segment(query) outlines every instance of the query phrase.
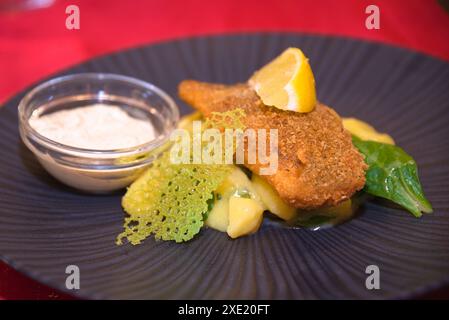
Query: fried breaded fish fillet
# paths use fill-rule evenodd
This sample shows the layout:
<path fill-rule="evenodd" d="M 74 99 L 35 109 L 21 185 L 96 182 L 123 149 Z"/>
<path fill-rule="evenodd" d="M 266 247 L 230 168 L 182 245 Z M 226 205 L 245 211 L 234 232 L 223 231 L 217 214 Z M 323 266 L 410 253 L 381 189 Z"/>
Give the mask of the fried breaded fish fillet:
<path fill-rule="evenodd" d="M 335 205 L 349 198 L 357 191 L 364 187 L 366 165 L 363 157 L 353 145 L 350 134 L 344 129 L 340 118 L 334 110 L 322 104 L 318 104 L 312 113 L 300 113 L 282 110 L 264 105 L 253 89 L 247 84 L 226 85 L 206 83 L 190 80 L 184 80 L 179 86 L 179 95 L 182 100 L 201 112 L 207 117 L 212 111 L 221 112 L 237 108 L 245 110 L 246 115 L 243 121 L 247 128 L 260 129 L 278 129 L 278 169 L 274 175 L 261 176 L 277 190 L 281 198 L 293 207 L 307 209 Z M 253 172 L 258 173 L 261 166 L 259 163 L 253 164 L 244 164 Z"/>

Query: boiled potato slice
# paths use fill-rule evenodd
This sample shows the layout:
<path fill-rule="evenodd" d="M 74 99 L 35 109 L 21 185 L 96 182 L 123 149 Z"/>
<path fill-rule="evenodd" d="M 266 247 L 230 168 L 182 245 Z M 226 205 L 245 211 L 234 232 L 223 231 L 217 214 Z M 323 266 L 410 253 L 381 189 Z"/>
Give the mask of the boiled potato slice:
<path fill-rule="evenodd" d="M 351 199 L 348 199 L 335 206 L 323 208 L 316 209 L 307 211 L 308 210 L 300 210 L 299 213 L 299 218 L 298 216 L 299 221 L 307 221 L 312 218 L 316 216 L 323 216 L 332 218 L 326 224 L 334 225 L 345 221 L 352 217 L 354 213 L 352 201 Z"/>
<path fill-rule="evenodd" d="M 221 232 L 226 232 L 229 224 L 229 201 L 231 196 L 242 197 L 247 197 L 257 202 L 265 210 L 263 203 L 253 186 L 251 182 L 241 169 L 237 167 L 231 173 L 215 191 L 215 192 L 219 200 L 215 200 L 214 206 L 209 215 L 206 221 L 206 225 Z"/>
<path fill-rule="evenodd" d="M 321 213 L 328 216 L 333 216 L 335 217 L 335 221 L 333 222 L 337 223 L 348 219 L 353 215 L 352 200 L 348 199 L 337 205 L 332 207 L 325 208 L 318 210 Z"/>
<path fill-rule="evenodd" d="M 195 121 L 202 120 L 202 114 L 198 111 L 196 111 L 192 113 L 184 116 L 181 118 L 178 124 L 178 128 L 183 129 L 190 131 L 192 130 L 192 122 Z"/>
<path fill-rule="evenodd" d="M 236 196 L 231 196 L 229 200 L 229 224 L 227 228 L 227 233 L 231 238 L 235 238 L 250 234 L 256 232 L 259 228 L 263 219 L 263 213 L 264 209 L 259 202 L 253 199 L 249 198 L 244 198 Z"/>
<path fill-rule="evenodd" d="M 232 195 L 240 196 L 242 197 L 247 196 L 252 199 L 257 201 L 262 207 L 266 208 L 259 194 L 258 194 L 251 181 L 240 168 L 236 167 L 233 171 L 226 179 L 218 188 L 215 192 L 224 197 Z"/>
<path fill-rule="evenodd" d="M 379 142 L 389 144 L 395 144 L 393 138 L 387 134 L 381 133 L 375 130 L 372 126 L 365 122 L 355 118 L 343 118 L 342 120 L 344 128 L 354 135 L 358 137 L 363 140 L 367 140 Z"/>
<path fill-rule="evenodd" d="M 216 200 L 212 209 L 208 216 L 206 221 L 206 225 L 212 228 L 222 232 L 226 232 L 229 224 L 229 197 L 223 197 L 219 200 Z"/>
<path fill-rule="evenodd" d="M 296 216 L 296 208 L 291 207 L 282 200 L 275 189 L 264 180 L 264 179 L 257 175 L 253 174 L 252 179 L 253 186 L 257 193 L 260 197 L 268 210 L 282 219 L 286 220 L 290 220 Z"/>

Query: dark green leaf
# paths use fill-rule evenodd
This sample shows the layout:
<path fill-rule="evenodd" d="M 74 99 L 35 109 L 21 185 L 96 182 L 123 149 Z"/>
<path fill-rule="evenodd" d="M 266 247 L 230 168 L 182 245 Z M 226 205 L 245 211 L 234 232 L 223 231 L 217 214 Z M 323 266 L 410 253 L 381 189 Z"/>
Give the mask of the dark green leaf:
<path fill-rule="evenodd" d="M 419 217 L 424 213 L 429 213 L 433 211 L 430 203 L 425 197 L 419 180 L 416 162 L 404 150 L 397 146 L 371 141 L 365 141 L 353 136 L 353 143 L 364 156 L 369 168 L 366 174 L 366 184 L 364 189 L 367 193 L 390 200 L 400 205 L 412 213 L 414 216 Z"/>

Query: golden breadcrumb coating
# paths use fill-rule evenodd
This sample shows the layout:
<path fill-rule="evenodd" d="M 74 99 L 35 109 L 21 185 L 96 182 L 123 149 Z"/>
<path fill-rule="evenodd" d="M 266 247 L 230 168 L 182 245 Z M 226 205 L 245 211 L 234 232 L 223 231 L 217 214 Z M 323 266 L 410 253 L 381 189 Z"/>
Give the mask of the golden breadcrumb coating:
<path fill-rule="evenodd" d="M 350 197 L 357 191 L 364 187 L 366 165 L 363 157 L 353 145 L 350 134 L 343 127 L 341 119 L 334 110 L 320 103 L 316 107 L 311 113 L 300 113 L 282 110 L 264 105 L 253 89 L 247 84 L 226 85 L 206 83 L 190 80 L 185 80 L 179 86 L 179 95 L 182 100 L 201 112 L 207 117 L 212 112 L 221 112 L 237 108 L 245 110 L 246 115 L 243 121 L 247 128 L 260 129 L 278 129 L 278 142 L 279 150 L 278 169 L 275 174 L 262 177 L 276 189 L 282 199 L 295 208 L 309 209 L 335 205 Z M 245 167 L 256 173 L 265 165 L 245 163 Z"/>

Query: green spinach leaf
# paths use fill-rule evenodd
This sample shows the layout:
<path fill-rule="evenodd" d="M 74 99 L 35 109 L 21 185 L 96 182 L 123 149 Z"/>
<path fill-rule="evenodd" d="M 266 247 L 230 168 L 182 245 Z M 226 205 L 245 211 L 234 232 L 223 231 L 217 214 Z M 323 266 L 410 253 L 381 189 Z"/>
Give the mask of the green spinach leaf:
<path fill-rule="evenodd" d="M 369 168 L 366 174 L 366 182 L 364 190 L 368 193 L 375 196 L 384 198 L 398 204 L 408 210 L 416 217 L 420 217 L 422 212 L 427 213 L 433 212 L 430 202 L 425 197 L 419 180 L 416 162 L 415 163 L 414 159 L 398 146 L 371 141 L 365 141 L 353 136 L 353 143 L 364 156 Z"/>

